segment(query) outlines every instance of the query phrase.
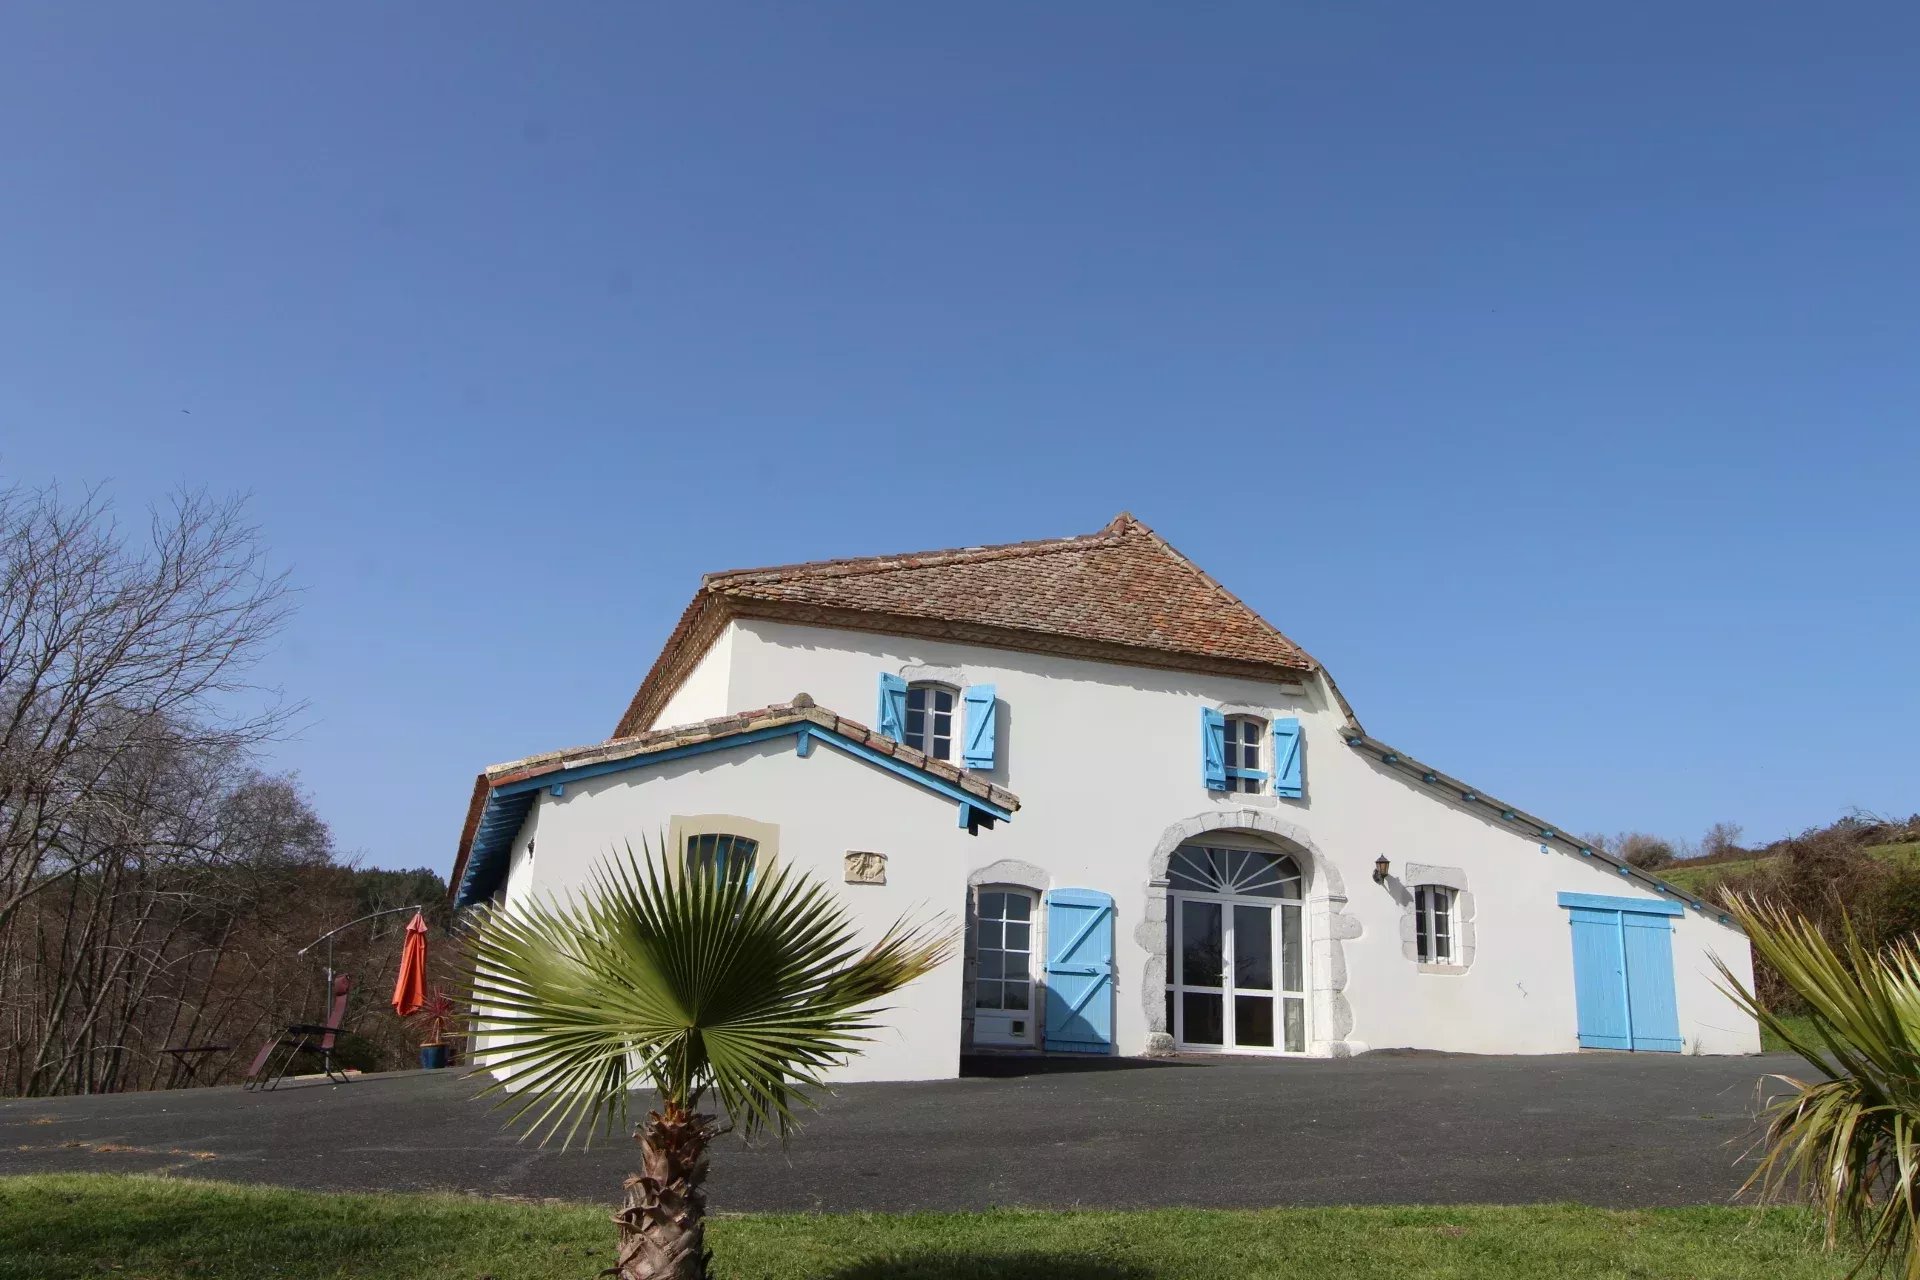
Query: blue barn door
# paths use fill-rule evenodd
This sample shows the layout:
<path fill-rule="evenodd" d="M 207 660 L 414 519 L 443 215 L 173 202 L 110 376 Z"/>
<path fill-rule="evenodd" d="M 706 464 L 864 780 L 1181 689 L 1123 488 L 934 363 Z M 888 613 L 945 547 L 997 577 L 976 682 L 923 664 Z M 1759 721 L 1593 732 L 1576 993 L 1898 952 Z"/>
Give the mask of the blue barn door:
<path fill-rule="evenodd" d="M 1570 911 L 1579 1043 L 1582 1047 L 1677 1053 L 1682 1047 L 1675 999 L 1671 919 L 1683 911 L 1676 903 L 1563 892 L 1558 900 Z"/>
<path fill-rule="evenodd" d="M 1114 984 L 1113 979 L 1114 907 L 1110 895 L 1088 889 L 1060 889 L 1047 893 L 1048 950 L 1046 968 L 1045 1048 L 1050 1052 L 1111 1053 L 1113 1049 Z"/>

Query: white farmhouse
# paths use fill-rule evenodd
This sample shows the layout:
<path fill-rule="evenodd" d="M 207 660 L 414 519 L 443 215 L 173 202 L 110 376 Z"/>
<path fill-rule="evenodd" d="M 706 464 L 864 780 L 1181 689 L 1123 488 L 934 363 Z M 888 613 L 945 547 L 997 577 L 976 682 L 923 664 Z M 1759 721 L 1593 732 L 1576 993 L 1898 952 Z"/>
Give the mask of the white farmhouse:
<path fill-rule="evenodd" d="M 623 843 L 665 839 L 675 858 L 784 860 L 833 882 L 858 922 L 875 933 L 903 912 L 965 918 L 965 955 L 895 997 L 882 1040 L 846 1067 L 843 1079 L 922 1079 L 956 1075 L 963 1052 L 1110 1054 L 1220 1053 L 1343 1056 L 1386 1047 L 1529 1055 L 1595 1049 L 1728 1054 L 1758 1052 L 1757 1027 L 1717 990 L 1713 954 L 1750 981 L 1748 942 L 1711 908 L 1525 811 L 1371 737 L 1321 665 L 1138 520 L 1124 513 L 1096 534 L 1053 540 L 708 575 L 607 742 L 496 765 L 478 776 L 452 879 L 456 905 L 566 892 Z"/>

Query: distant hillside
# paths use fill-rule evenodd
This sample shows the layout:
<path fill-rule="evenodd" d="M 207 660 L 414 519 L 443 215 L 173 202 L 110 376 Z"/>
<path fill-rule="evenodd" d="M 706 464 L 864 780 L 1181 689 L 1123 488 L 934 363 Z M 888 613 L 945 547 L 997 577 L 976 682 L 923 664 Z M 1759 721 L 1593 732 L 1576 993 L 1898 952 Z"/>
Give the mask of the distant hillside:
<path fill-rule="evenodd" d="M 1744 852 L 1746 856 L 1683 860 L 1659 869 L 1654 874 L 1687 893 L 1703 894 L 1731 878 L 1760 870 L 1785 854 L 1778 850 Z M 1861 845 L 1861 853 L 1892 865 L 1908 868 L 1920 867 L 1920 839 L 1890 843 Z"/>

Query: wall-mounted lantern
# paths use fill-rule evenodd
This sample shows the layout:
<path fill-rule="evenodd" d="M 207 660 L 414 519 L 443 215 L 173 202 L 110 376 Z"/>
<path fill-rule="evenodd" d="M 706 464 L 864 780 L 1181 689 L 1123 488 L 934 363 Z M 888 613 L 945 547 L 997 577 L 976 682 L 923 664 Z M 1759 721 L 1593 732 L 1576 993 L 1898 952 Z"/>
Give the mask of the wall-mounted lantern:
<path fill-rule="evenodd" d="M 1388 858 L 1383 854 L 1376 858 L 1373 870 L 1373 881 L 1378 884 L 1384 884 L 1389 877 L 1390 864 Z"/>

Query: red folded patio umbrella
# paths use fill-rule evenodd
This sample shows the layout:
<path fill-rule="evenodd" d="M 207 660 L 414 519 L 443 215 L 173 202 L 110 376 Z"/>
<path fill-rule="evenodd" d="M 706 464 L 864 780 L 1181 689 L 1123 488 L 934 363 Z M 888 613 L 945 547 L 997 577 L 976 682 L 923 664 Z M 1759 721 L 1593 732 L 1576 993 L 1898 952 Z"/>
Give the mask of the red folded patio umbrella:
<path fill-rule="evenodd" d="M 421 1007 L 425 1000 L 427 960 L 427 926 L 421 912 L 417 911 L 407 927 L 399 973 L 391 1002 L 396 1014 L 403 1018 L 409 1016 Z"/>

